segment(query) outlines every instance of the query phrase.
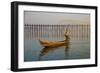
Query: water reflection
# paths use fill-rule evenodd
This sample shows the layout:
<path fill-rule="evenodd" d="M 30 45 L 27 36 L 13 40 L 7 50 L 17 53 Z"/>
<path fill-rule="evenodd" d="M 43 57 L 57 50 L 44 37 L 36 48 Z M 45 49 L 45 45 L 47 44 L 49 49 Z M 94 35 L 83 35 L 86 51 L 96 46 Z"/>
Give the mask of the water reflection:
<path fill-rule="evenodd" d="M 66 58 L 65 56 L 66 59 L 68 55 L 68 52 L 70 43 L 70 39 L 68 35 L 65 35 L 65 40 L 61 41 L 52 41 L 54 42 L 47 41 L 43 41 L 39 40 L 41 45 L 43 46 L 42 50 L 40 51 L 39 60 L 42 60 L 42 57 L 48 54 L 48 53 L 56 51 L 58 49 L 64 49 L 65 53 Z M 62 47 L 64 48 L 59 48 Z"/>
<path fill-rule="evenodd" d="M 44 61 L 51 60 L 62 60 L 67 59 L 65 60 L 72 59 L 85 59 L 90 58 L 90 25 L 88 24 L 49 24 L 51 25 L 43 24 L 25 24 L 24 29 L 24 60 L 25 62 L 32 61 L 38 61 L 39 59 Z M 64 34 L 65 34 L 67 35 L 64 36 Z M 57 41 L 60 40 L 62 41 Z M 69 38 L 70 36 L 70 40 Z M 65 40 L 64 38 L 65 37 Z"/>

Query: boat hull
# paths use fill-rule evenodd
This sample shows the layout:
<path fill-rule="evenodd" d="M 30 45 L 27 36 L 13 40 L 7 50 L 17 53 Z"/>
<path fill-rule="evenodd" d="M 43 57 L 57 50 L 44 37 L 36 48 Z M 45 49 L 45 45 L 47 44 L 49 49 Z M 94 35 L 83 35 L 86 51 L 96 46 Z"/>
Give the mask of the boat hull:
<path fill-rule="evenodd" d="M 54 41 L 56 42 L 44 41 L 40 40 L 40 44 L 45 47 L 54 47 L 59 46 L 63 46 L 67 44 L 65 41 L 56 41 L 58 42 Z"/>

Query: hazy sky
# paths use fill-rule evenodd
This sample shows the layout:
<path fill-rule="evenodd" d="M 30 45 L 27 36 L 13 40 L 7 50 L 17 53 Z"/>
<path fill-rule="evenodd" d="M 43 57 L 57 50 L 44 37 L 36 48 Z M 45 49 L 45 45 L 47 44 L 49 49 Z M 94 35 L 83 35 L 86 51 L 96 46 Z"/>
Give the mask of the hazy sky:
<path fill-rule="evenodd" d="M 63 13 L 49 12 L 40 12 L 28 11 L 24 11 L 24 18 L 25 16 L 24 20 L 25 24 L 90 24 L 90 14 L 86 14 L 74 13 Z"/>

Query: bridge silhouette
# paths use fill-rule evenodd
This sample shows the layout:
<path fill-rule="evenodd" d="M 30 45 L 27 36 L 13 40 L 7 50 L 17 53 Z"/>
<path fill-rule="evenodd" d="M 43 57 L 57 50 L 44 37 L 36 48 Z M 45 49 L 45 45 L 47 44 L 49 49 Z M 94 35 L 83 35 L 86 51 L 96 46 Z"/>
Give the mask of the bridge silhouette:
<path fill-rule="evenodd" d="M 79 39 L 84 40 L 89 40 L 90 38 L 90 24 L 25 24 L 24 27 L 24 37 L 26 37 L 30 39 L 47 39 L 45 38 L 49 39 L 48 38 L 51 40 L 55 39 L 55 38 L 59 40 L 59 39 L 64 38 L 64 34 L 65 34 L 67 28 L 67 35 L 69 35 L 71 39 L 76 40 L 81 40 Z"/>

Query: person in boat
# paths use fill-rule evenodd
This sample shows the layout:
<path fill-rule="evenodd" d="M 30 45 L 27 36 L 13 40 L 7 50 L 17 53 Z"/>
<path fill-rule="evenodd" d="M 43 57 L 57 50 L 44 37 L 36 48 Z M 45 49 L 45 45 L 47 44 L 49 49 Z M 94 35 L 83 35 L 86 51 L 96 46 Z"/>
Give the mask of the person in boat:
<path fill-rule="evenodd" d="M 65 35 L 64 33 L 65 39 L 64 41 L 68 42 L 70 39 L 69 35 L 68 34 L 68 28 L 66 28 Z"/>
<path fill-rule="evenodd" d="M 65 33 L 65 40 L 63 41 L 69 41 L 70 40 L 69 35 L 66 35 Z"/>

